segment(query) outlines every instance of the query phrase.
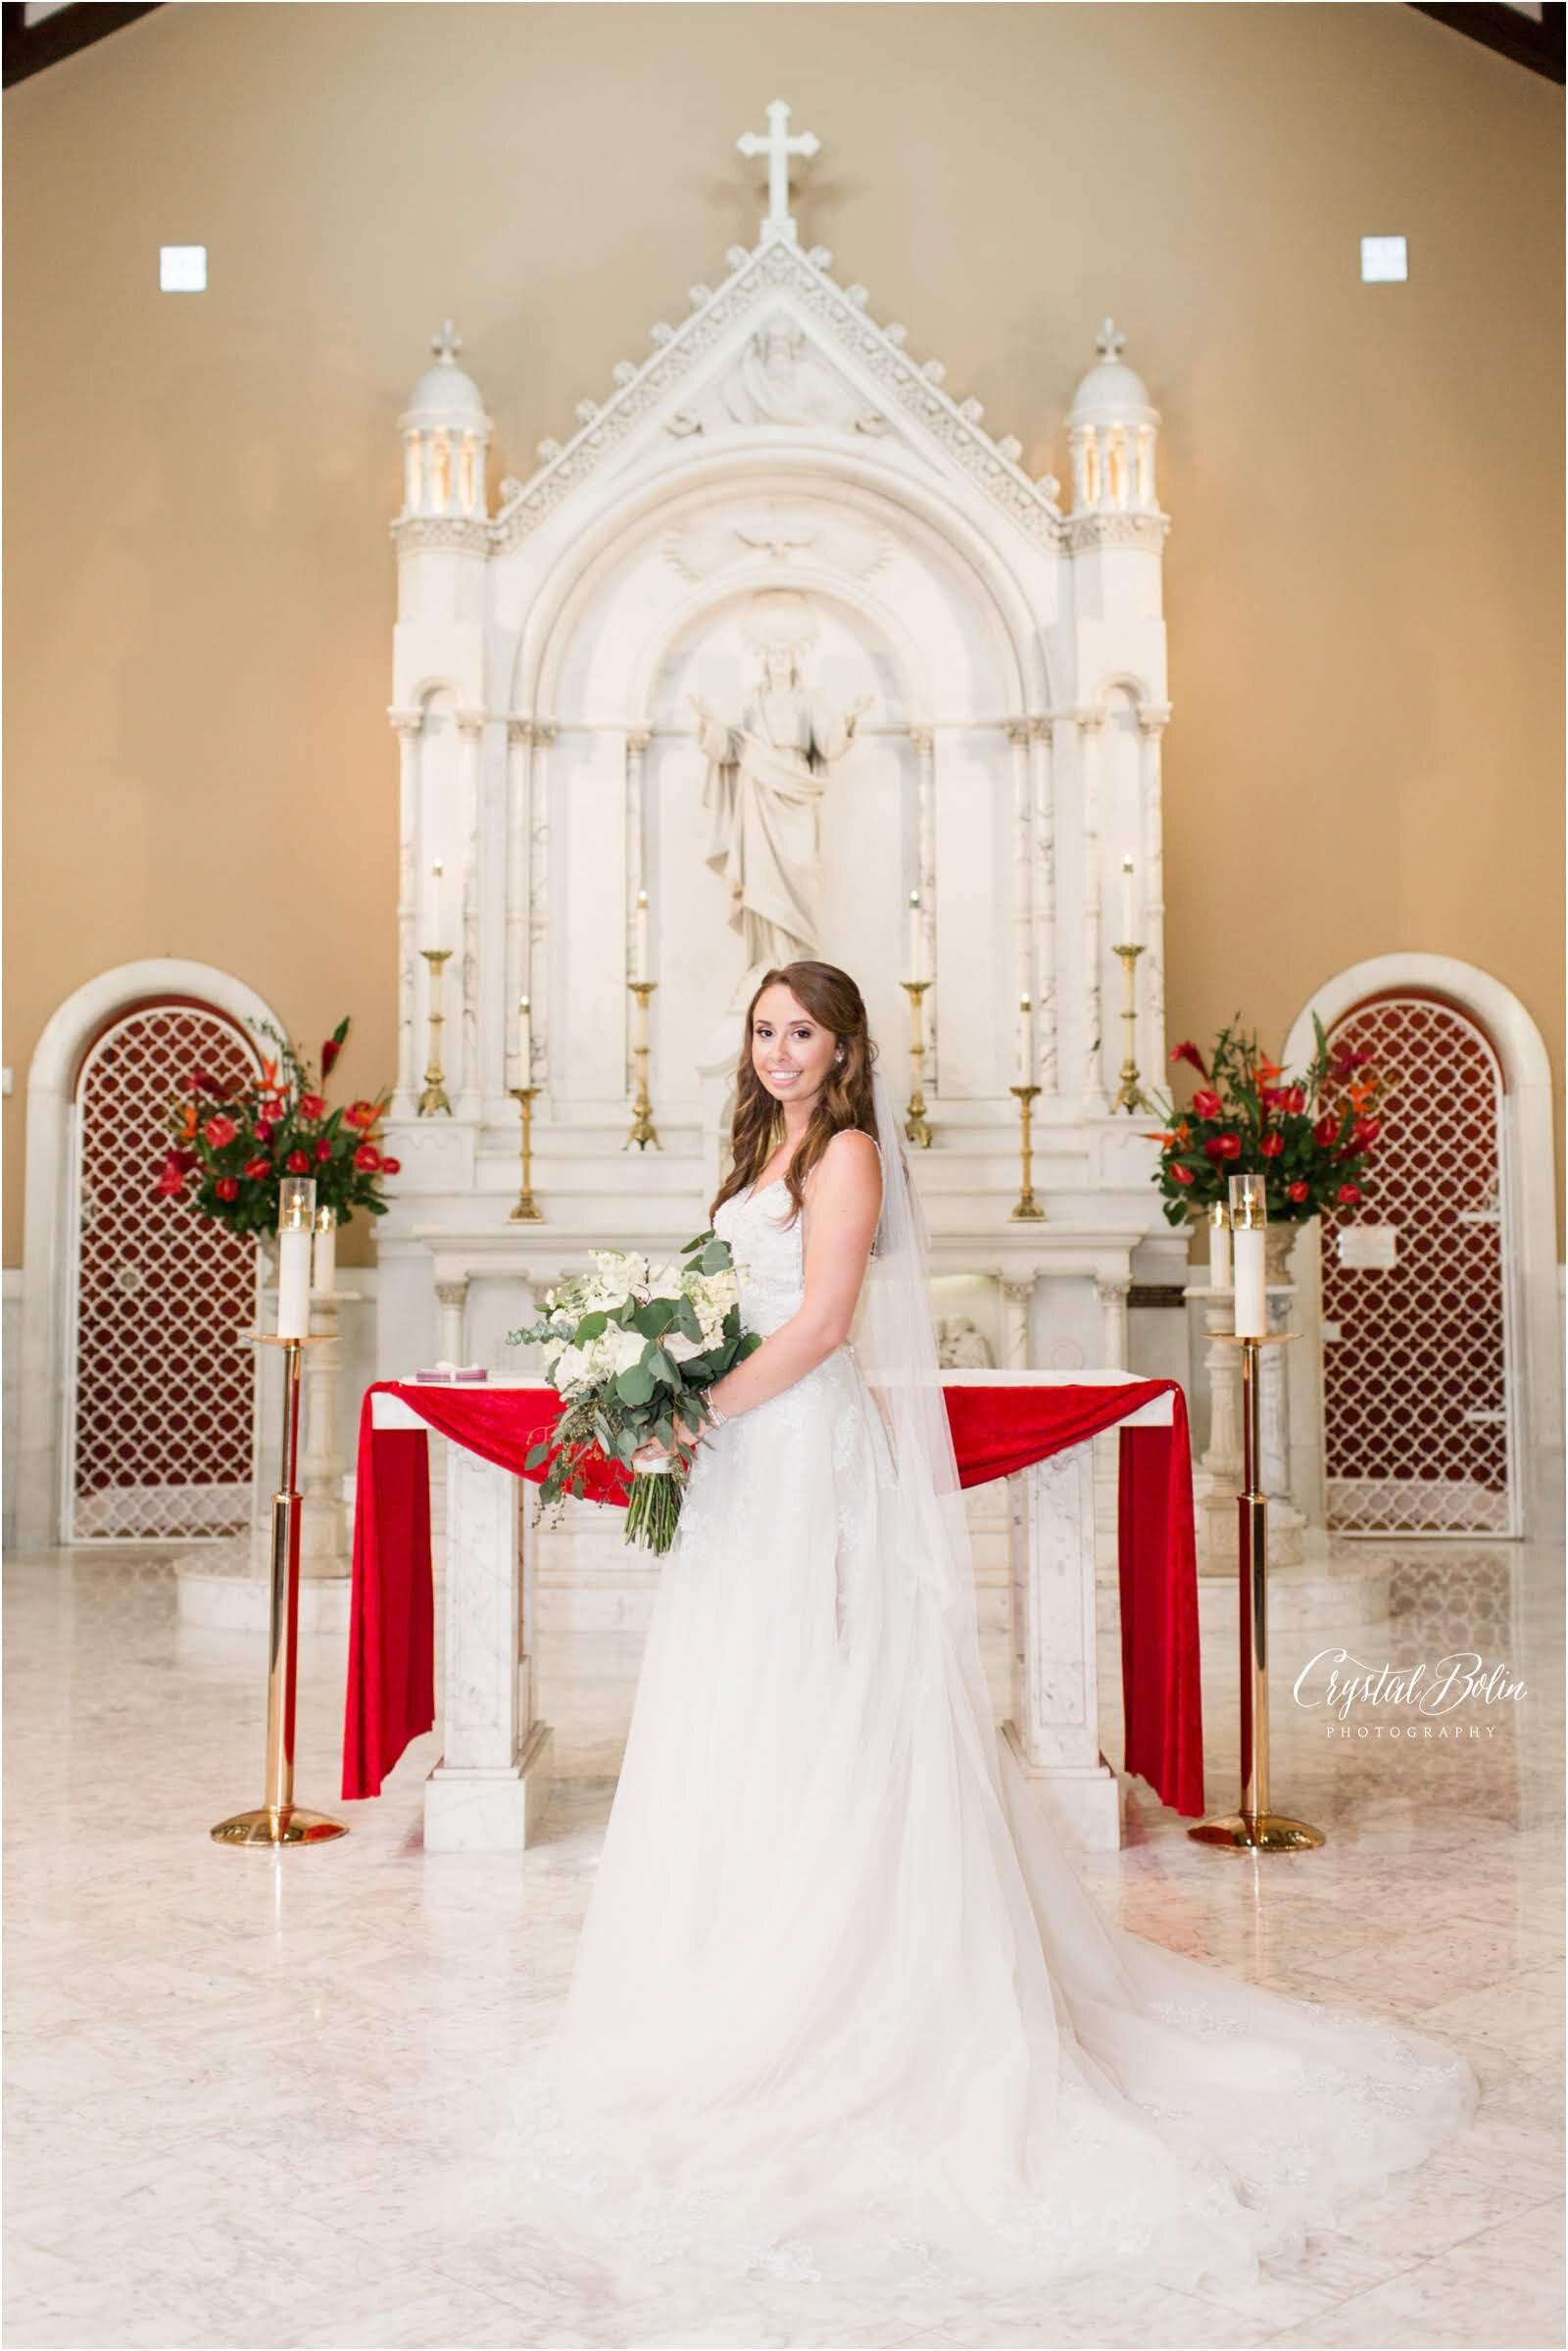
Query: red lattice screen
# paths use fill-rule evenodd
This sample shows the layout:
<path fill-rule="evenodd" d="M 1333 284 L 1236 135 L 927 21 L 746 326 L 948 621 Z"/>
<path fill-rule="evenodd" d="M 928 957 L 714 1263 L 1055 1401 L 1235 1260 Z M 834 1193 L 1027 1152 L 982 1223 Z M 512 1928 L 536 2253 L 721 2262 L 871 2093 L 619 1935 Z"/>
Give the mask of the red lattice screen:
<path fill-rule="evenodd" d="M 1396 1088 L 1383 1107 L 1384 1131 L 1368 1166 L 1367 1200 L 1345 1220 L 1397 1228 L 1396 1266 L 1358 1269 L 1339 1261 L 1339 1220 L 1325 1220 L 1322 1264 L 1328 1519 L 1335 1530 L 1368 1534 L 1516 1534 L 1505 1269 L 1509 1261 L 1501 1148 L 1501 1074 L 1489 1041 L 1468 1016 L 1437 999 L 1398 994 L 1353 1009 L 1332 1032 L 1334 1044 L 1371 1051 L 1376 1064 L 1396 1074 Z"/>
<path fill-rule="evenodd" d="M 156 1177 L 171 1139 L 166 1118 L 172 1102 L 188 1094 L 191 1069 L 205 1066 L 221 1086 L 240 1085 L 256 1072 L 256 1053 L 238 1029 L 208 1006 L 164 1002 L 121 1014 L 88 1050 L 78 1077 L 74 1107 L 74 1223 L 62 1541 L 202 1541 L 231 1536 L 249 1521 L 252 1485 L 253 1357 L 235 1340 L 255 1322 L 255 1246 L 155 1192 Z"/>

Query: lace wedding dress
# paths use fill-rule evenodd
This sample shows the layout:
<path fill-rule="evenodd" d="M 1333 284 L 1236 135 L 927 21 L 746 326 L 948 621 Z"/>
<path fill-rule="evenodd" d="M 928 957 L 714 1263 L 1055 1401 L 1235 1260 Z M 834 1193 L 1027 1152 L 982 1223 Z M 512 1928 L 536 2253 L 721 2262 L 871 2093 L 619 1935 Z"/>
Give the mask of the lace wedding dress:
<path fill-rule="evenodd" d="M 1102 1921 L 993 1723 L 972 1624 L 910 1546 L 884 1413 L 848 1345 L 784 1393 L 705 1437 L 653 1611 L 622 1768 L 560 2033 L 514 2083 L 510 2187 L 563 2241 L 634 2278 L 650 2264 L 914 2287 L 934 2273 L 963 2286 L 1004 2290 L 1115 2268 L 1185 2289 L 1210 2275 L 1245 2280 L 1351 2197 L 1420 2160 L 1464 2122 L 1477 2096 L 1471 2069 L 1426 2039 L 1240 1982 Z M 804 1242 L 782 1182 L 727 1200 L 715 1220 L 741 1265 L 743 1323 L 765 1336 L 801 1306 Z"/>

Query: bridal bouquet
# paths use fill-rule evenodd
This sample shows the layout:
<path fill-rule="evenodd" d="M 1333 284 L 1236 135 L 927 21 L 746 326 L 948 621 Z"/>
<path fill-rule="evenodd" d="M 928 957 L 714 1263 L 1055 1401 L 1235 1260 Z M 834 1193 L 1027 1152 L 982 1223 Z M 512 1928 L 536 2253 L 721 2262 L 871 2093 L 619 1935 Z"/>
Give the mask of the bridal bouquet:
<path fill-rule="evenodd" d="M 761 1345 L 760 1335 L 741 1331 L 737 1278 L 728 1244 L 710 1231 L 685 1245 L 677 1263 L 653 1271 L 643 1254 L 610 1249 L 590 1250 L 593 1271 L 570 1277 L 543 1297 L 544 1318 L 508 1336 L 511 1346 L 539 1345 L 546 1350 L 545 1375 L 565 1401 L 550 1437 L 532 1447 L 525 1460 L 529 1471 L 549 1462 L 541 1484 L 540 1512 L 566 1493 L 583 1495 L 587 1464 L 595 1457 L 633 1467 L 633 1454 L 651 1440 L 662 1446 L 666 1457 L 650 1471 L 638 1464 L 626 1516 L 625 1540 L 662 1554 L 673 1541 L 695 1449 L 677 1435 L 677 1420 L 689 1427 L 712 1418 L 706 1394 L 711 1384 Z"/>

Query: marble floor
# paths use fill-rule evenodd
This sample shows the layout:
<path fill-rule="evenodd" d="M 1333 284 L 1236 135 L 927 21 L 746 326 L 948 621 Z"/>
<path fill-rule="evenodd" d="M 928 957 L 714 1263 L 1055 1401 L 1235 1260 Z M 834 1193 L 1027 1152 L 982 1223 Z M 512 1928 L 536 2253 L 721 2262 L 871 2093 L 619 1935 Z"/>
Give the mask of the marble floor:
<path fill-rule="evenodd" d="M 439 1741 L 421 1739 L 374 1803 L 337 1806 L 343 1645 L 315 1640 L 302 1655 L 297 1795 L 352 1822 L 348 1838 L 280 1860 L 215 1847 L 208 1826 L 262 1795 L 264 1653 L 255 1639 L 181 1630 L 169 1559 L 72 1551 L 13 1558 L 6 1566 L 5 2338 L 9 2346 L 968 2345 L 1558 2345 L 1562 2343 L 1562 1558 L 1518 1544 L 1427 1544 L 1399 1556 L 1390 1625 L 1355 1641 L 1363 1659 L 1410 1663 L 1470 1647 L 1523 1679 L 1525 1694 L 1464 1711 L 1484 1736 L 1451 1742 L 1403 1736 L 1416 1717 L 1363 1702 L 1338 1727 L 1290 1695 L 1298 1668 L 1334 1631 L 1275 1641 L 1274 1798 L 1329 1832 L 1321 1852 L 1258 1861 L 1198 1847 L 1140 1783 L 1125 1783 L 1126 1845 L 1085 1865 L 1102 1901 L 1129 1927 L 1262 1982 L 1412 2021 L 1471 2058 L 1484 2087 L 1476 2124 L 1461 2139 L 1239 2298 L 1146 2291 L 1133 2278 L 1038 2302 L 906 2299 L 874 2309 L 782 2283 L 736 2290 L 695 2309 L 669 2293 L 620 2302 L 520 2227 L 453 2206 L 449 2161 L 494 2059 L 547 2031 L 566 1984 L 635 1672 L 636 1644 L 612 1634 L 556 1635 L 537 1659 L 560 1772 L 541 1841 L 522 1858 L 423 1855 L 419 1788 Z M 1230 1644 L 1208 1642 L 1205 1696 L 1210 1801 L 1233 1802 L 1237 1713 Z"/>

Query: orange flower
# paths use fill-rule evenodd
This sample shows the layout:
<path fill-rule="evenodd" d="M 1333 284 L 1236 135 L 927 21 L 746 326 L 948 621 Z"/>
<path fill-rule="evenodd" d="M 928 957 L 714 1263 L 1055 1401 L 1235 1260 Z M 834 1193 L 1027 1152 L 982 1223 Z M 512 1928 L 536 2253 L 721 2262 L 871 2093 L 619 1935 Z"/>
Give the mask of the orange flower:
<path fill-rule="evenodd" d="M 1164 1146 L 1175 1145 L 1178 1141 L 1178 1137 L 1174 1132 L 1160 1131 L 1146 1131 L 1145 1138 L 1158 1141 Z"/>
<path fill-rule="evenodd" d="M 187 1142 L 193 1140 L 197 1131 L 197 1112 L 194 1101 L 189 1101 L 182 1105 L 182 1122 L 179 1132 L 179 1140 Z"/>
<path fill-rule="evenodd" d="M 1274 1063 L 1265 1056 L 1259 1056 L 1257 1067 L 1264 1078 L 1271 1081 L 1284 1074 L 1284 1065 Z"/>

